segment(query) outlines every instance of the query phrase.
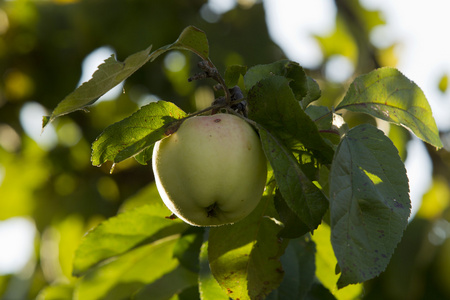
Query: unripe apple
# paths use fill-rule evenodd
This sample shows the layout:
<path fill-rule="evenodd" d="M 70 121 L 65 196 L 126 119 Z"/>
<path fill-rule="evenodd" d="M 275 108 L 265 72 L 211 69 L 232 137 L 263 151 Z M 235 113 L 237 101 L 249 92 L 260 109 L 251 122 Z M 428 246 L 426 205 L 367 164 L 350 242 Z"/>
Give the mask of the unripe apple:
<path fill-rule="evenodd" d="M 265 186 L 266 178 L 266 160 L 257 134 L 247 122 L 234 115 L 220 113 L 209 116 L 199 116 L 186 119 L 176 132 L 156 143 L 153 152 L 152 165 L 158 190 L 166 206 L 178 217 L 191 225 L 200 226 L 216 226 L 233 223 L 242 219 L 252 212 L 259 202 Z"/>

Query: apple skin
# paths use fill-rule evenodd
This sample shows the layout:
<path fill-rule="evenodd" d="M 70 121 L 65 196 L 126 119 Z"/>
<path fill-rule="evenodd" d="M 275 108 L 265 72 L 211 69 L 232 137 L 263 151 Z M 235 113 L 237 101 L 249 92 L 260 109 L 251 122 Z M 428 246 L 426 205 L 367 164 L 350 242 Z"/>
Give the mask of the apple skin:
<path fill-rule="evenodd" d="M 220 113 L 209 116 L 199 116 L 186 119 L 175 133 L 157 142 L 153 150 L 152 165 L 157 188 L 166 206 L 177 216 L 184 221 L 195 226 L 216 226 L 234 223 L 242 219 L 252 212 L 259 202 L 265 187 L 267 172 L 267 163 L 258 136 L 251 126 L 239 117 L 229 114 Z"/>

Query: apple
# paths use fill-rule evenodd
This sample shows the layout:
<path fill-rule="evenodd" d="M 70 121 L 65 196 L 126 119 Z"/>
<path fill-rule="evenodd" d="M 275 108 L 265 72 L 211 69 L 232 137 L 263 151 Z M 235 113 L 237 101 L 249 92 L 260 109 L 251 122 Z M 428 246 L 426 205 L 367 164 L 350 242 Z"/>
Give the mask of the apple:
<path fill-rule="evenodd" d="M 197 226 L 216 226 L 234 223 L 242 219 L 252 212 L 259 202 L 265 187 L 267 172 L 266 160 L 258 136 L 254 130 L 246 121 L 232 114 L 219 113 L 208 116 L 198 116 L 189 118 L 184 121 L 175 133 L 157 142 L 153 150 L 152 165 L 157 188 L 165 204 L 174 214 L 187 223 Z"/>

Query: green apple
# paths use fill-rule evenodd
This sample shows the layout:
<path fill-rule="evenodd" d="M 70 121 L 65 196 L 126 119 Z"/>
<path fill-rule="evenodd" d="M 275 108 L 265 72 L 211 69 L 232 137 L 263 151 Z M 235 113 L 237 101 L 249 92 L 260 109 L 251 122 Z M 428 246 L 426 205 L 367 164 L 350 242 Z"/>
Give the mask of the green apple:
<path fill-rule="evenodd" d="M 259 138 L 253 128 L 244 120 L 234 115 L 221 113 L 208 116 L 199 116 L 186 119 L 175 133 L 157 142 L 153 150 L 152 165 L 158 190 L 166 206 L 178 217 L 191 225 L 200 226 L 216 226 L 233 223 L 242 219 L 252 212 L 259 202 L 265 186 L 267 173 L 266 161 Z"/>

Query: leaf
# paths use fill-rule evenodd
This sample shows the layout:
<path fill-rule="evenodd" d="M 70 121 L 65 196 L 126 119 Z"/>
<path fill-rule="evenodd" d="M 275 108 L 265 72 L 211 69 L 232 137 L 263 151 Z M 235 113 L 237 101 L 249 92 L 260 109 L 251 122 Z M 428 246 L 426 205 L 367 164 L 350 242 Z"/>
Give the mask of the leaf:
<path fill-rule="evenodd" d="M 150 47 L 142 51 L 136 53 L 126 58 L 124 62 L 117 61 L 113 55 L 104 61 L 104 63 L 98 66 L 98 70 L 94 72 L 93 77 L 88 81 L 84 83 L 60 102 L 53 111 L 50 117 L 43 117 L 43 128 L 58 117 L 78 110 L 82 110 L 96 102 L 99 98 L 111 89 L 130 76 L 137 70 L 143 66 L 149 59 L 149 54 L 151 50 L 151 45 Z"/>
<path fill-rule="evenodd" d="M 172 235 L 149 244 L 140 247 L 126 253 L 116 259 L 112 260 L 107 263 L 89 271 L 80 281 L 76 287 L 74 299 L 93 300 L 98 300 L 102 299 L 115 300 L 128 299 L 139 290 L 148 284 L 160 279 L 163 275 L 173 271 L 178 267 L 178 260 L 172 256 L 173 250 L 179 235 Z"/>
<path fill-rule="evenodd" d="M 372 125 L 364 124 L 351 129 L 343 139 L 335 154 L 330 174 L 330 195 L 331 241 L 342 273 L 338 283 L 339 288 L 354 283 L 362 282 L 375 277 L 384 271 L 396 246 L 399 242 L 407 225 L 411 207 L 410 203 L 408 181 L 405 168 L 393 143 L 382 132 Z"/>
<path fill-rule="evenodd" d="M 177 242 L 174 251 L 174 256 L 179 260 L 181 265 L 185 268 L 193 272 L 199 273 L 199 254 L 203 239 L 204 228 L 200 227 L 193 227 L 195 226 L 189 228 L 185 231 Z"/>
<path fill-rule="evenodd" d="M 262 299 L 281 284 L 283 272 L 279 258 L 283 253 L 287 243 L 278 238 L 277 234 L 281 227 L 268 216 L 273 207 L 268 206 L 271 201 L 271 196 L 266 194 L 256 209 L 245 219 L 232 225 L 211 228 L 209 233 L 208 254 L 211 270 L 218 283 L 227 294 L 234 299 Z"/>
<path fill-rule="evenodd" d="M 322 223 L 314 232 L 314 234 L 310 236 L 316 246 L 315 260 L 316 270 L 316 277 L 324 287 L 328 291 L 338 299 L 342 300 L 353 299 L 360 299 L 363 291 L 363 284 L 354 284 L 338 289 L 336 283 L 338 280 L 339 276 L 336 272 L 337 260 L 332 247 L 330 238 L 331 236 L 331 232 L 330 228 L 326 223 Z M 310 292 L 311 293 L 315 294 L 314 288 L 314 284 Z M 312 299 L 322 299 L 321 297 Z"/>
<path fill-rule="evenodd" d="M 396 69 L 387 67 L 375 70 L 365 75 L 360 76 L 353 82 L 348 90 L 346 95 L 336 108 L 336 110 L 344 108 L 355 112 L 362 112 L 407 128 L 413 132 L 416 136 L 425 141 L 438 148 L 442 148 L 442 143 L 440 139 L 438 130 L 429 104 L 423 92 L 415 83 L 411 81 Z"/>
<path fill-rule="evenodd" d="M 277 135 L 284 138 L 284 142 L 292 143 L 292 139 L 297 140 L 313 153 L 318 159 L 324 163 L 331 163 L 334 151 L 330 145 L 322 138 L 314 121 L 303 111 L 289 86 L 289 80 L 280 76 L 272 76 L 258 82 L 248 93 L 249 113 L 249 117 L 262 125 L 270 131 L 275 131 Z"/>
<path fill-rule="evenodd" d="M 49 117 L 44 115 L 42 125 L 43 128 L 58 117 L 78 110 L 82 110 L 96 102 L 100 97 L 121 82 L 126 79 L 150 60 L 153 61 L 162 54 L 170 50 L 178 49 L 192 51 L 204 60 L 209 60 L 209 47 L 207 38 L 205 33 L 199 29 L 193 26 L 186 27 L 174 43 L 164 46 L 150 53 L 152 47 L 151 46 L 144 50 L 136 53 L 130 56 L 123 62 L 117 61 L 113 55 L 109 58 L 105 60 L 104 64 L 99 65 L 98 69 L 93 75 L 92 79 L 84 83 L 60 102 Z"/>
<path fill-rule="evenodd" d="M 258 129 L 264 152 L 273 169 L 275 178 L 284 200 L 292 211 L 299 217 L 302 223 L 297 224 L 303 232 L 304 230 L 303 225 L 307 226 L 310 230 L 314 230 L 321 222 L 323 216 L 328 208 L 328 202 L 326 198 L 317 186 L 304 174 L 297 161 L 291 152 L 287 150 L 283 144 L 273 135 L 258 124 Z M 284 225 L 292 226 L 290 224 L 296 225 L 290 222 Z"/>
<path fill-rule="evenodd" d="M 288 205 L 279 191 L 277 189 L 274 199 L 274 204 L 279 216 L 280 220 L 284 226 L 282 230 L 280 231 L 278 235 L 283 238 L 297 238 L 304 235 L 311 230 Z"/>
<path fill-rule="evenodd" d="M 228 300 L 229 298 L 225 292 L 222 289 L 212 274 L 211 271 L 208 259 L 208 242 L 209 232 L 210 231 L 206 230 L 204 236 L 204 241 L 201 247 L 199 258 L 200 263 L 199 282 L 199 286 L 200 298 L 203 300 L 213 299 L 216 300 Z"/>
<path fill-rule="evenodd" d="M 164 137 L 167 126 L 180 119 L 184 118 L 186 114 L 171 102 L 159 101 L 154 102 L 142 107 L 136 112 L 129 117 L 106 128 L 104 131 L 94 142 L 92 146 L 92 164 L 98 166 L 107 161 L 111 161 L 117 163 L 126 159 L 134 156 L 151 146 L 156 142 Z M 146 156 L 146 159 L 151 157 Z"/>
<path fill-rule="evenodd" d="M 301 101 L 302 108 L 304 109 L 312 102 L 320 98 L 321 94 L 321 91 L 319 86 L 317 82 L 312 78 L 308 76 L 307 77 L 307 89 L 308 91 Z"/>
<path fill-rule="evenodd" d="M 281 260 L 285 274 L 283 280 L 278 289 L 273 291 L 269 296 L 268 299 L 273 300 L 290 300 L 304 299 L 311 287 L 315 279 L 315 243 L 310 239 L 309 235 L 305 235 L 304 237 L 292 240 L 290 242 Z"/>
<path fill-rule="evenodd" d="M 197 285 L 197 274 L 186 269 L 181 266 L 179 266 L 170 272 L 165 274 L 157 280 L 146 286 L 139 291 L 133 298 L 135 300 L 165 300 L 170 299 L 174 296 L 179 294 L 188 288 Z"/>
<path fill-rule="evenodd" d="M 151 205 L 142 206 L 138 208 L 118 215 L 103 222 L 85 236 L 75 254 L 73 266 L 73 275 L 79 276 L 98 263 L 104 260 L 121 254 L 145 242 L 148 243 L 172 234 L 179 233 L 189 227 L 181 221 L 177 220 L 169 220 L 164 217 L 170 215 L 170 211 L 163 205 L 161 199 L 156 199 L 155 203 Z"/>
<path fill-rule="evenodd" d="M 242 74 L 243 76 L 247 72 L 247 68 L 246 66 L 236 65 L 231 65 L 226 68 L 226 70 L 224 76 L 225 84 L 230 88 L 235 86 L 238 85 L 239 80 Z"/>
<path fill-rule="evenodd" d="M 72 286 L 68 284 L 54 284 L 56 285 L 52 285 L 48 286 L 41 290 L 36 298 L 36 300 L 72 300 L 73 298 L 73 286 Z"/>
<path fill-rule="evenodd" d="M 275 75 L 281 76 L 289 79 L 291 89 L 295 96 L 298 101 L 299 101 L 308 94 L 308 84 L 306 75 L 302 67 L 298 64 L 292 61 L 286 60 L 281 60 L 270 64 L 262 65 L 257 65 L 253 67 L 248 70 L 244 77 L 244 81 L 246 89 L 249 90 L 255 86 L 259 82 L 264 79 L 269 78 Z"/>
<path fill-rule="evenodd" d="M 174 43 L 164 46 L 151 53 L 149 58 L 152 62 L 158 57 L 166 52 L 170 50 L 187 50 L 192 52 L 196 54 L 204 60 L 209 60 L 209 47 L 207 38 L 205 33 L 201 30 L 193 26 L 187 26 L 182 32 L 178 38 Z"/>

